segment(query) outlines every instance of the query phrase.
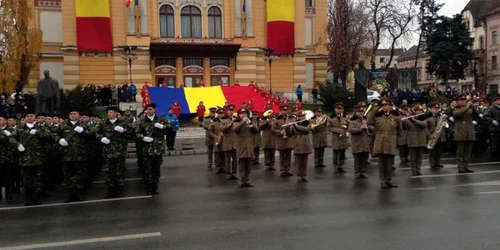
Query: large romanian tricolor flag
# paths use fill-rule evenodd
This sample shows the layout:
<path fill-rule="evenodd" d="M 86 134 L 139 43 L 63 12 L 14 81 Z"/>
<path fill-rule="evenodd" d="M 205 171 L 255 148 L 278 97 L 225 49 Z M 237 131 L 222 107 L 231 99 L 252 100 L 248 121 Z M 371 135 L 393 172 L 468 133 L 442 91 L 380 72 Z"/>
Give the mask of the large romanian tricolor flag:
<path fill-rule="evenodd" d="M 154 87 L 148 88 L 151 100 L 151 101 L 157 105 L 157 113 L 161 115 L 165 115 L 174 102 L 177 101 L 181 108 L 181 114 L 187 115 L 195 113 L 200 101 L 203 101 L 207 111 L 211 107 L 224 106 L 226 102 L 235 105 L 236 111 L 242 104 L 242 102 L 248 102 L 248 100 L 252 100 L 255 109 L 261 114 L 265 111 L 266 101 L 263 97 L 250 86 L 215 86 L 211 87 L 189 88 L 176 88 Z M 279 110 L 277 105 L 273 105 L 273 109 L 277 112 Z"/>
<path fill-rule="evenodd" d="M 294 34 L 295 0 L 267 0 L 267 46 L 274 49 L 274 54 L 294 54 L 295 50 Z"/>
<path fill-rule="evenodd" d="M 77 34 L 77 44 L 79 52 L 112 52 L 113 48 L 110 17 L 110 9 L 109 0 L 76 0 Z"/>

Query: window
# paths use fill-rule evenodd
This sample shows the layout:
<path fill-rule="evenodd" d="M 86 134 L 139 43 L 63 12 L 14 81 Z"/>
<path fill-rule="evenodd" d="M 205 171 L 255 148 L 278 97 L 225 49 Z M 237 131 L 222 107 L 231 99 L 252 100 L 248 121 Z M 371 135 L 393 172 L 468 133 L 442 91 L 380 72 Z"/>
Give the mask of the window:
<path fill-rule="evenodd" d="M 235 36 L 238 37 L 244 36 L 249 37 L 253 37 L 253 5 L 252 0 L 244 0 L 246 1 L 238 0 L 234 0 L 234 18 Z"/>
<path fill-rule="evenodd" d="M 314 6 L 313 1 L 315 0 L 305 0 L 305 6 L 308 7 L 313 7 Z"/>
<path fill-rule="evenodd" d="M 497 56 L 495 55 L 496 56 L 492 56 L 491 59 L 491 69 L 493 70 L 497 70 L 498 65 L 497 60 Z"/>
<path fill-rule="evenodd" d="M 479 39 L 479 43 L 480 49 L 484 49 L 484 38 L 482 35 Z"/>
<path fill-rule="evenodd" d="M 497 45 L 497 31 L 493 31 L 492 34 L 492 45 Z"/>
<path fill-rule="evenodd" d="M 211 58 L 210 61 L 210 67 L 219 66 L 225 66 L 229 67 L 229 59 L 227 58 Z"/>
<path fill-rule="evenodd" d="M 168 5 L 162 5 L 159 12 L 160 18 L 160 36 L 163 37 L 167 37 L 171 38 L 175 37 L 175 26 L 174 11 L 172 7 Z"/>
<path fill-rule="evenodd" d="M 217 7 L 210 7 L 208 11 L 208 25 L 209 38 L 222 38 L 222 15 L 221 10 Z"/>
<path fill-rule="evenodd" d="M 185 6 L 181 11 L 181 33 L 182 37 L 189 38 L 201 38 L 202 36 L 202 18 L 200 9 L 194 6 Z"/>
<path fill-rule="evenodd" d="M 312 45 L 312 20 L 308 18 L 306 18 L 305 21 L 305 45 L 308 46 Z"/>
<path fill-rule="evenodd" d="M 148 0 L 137 0 L 132 2 L 131 6 L 127 8 L 127 16 L 128 26 L 127 33 L 130 35 L 138 35 L 142 34 L 147 35 L 149 31 L 148 28 L 148 8 L 147 4 Z M 139 12 L 137 14 L 136 11 L 138 8 Z"/>
<path fill-rule="evenodd" d="M 155 61 L 155 65 L 156 67 L 166 65 L 176 67 L 176 62 L 175 58 L 156 58 Z"/>
<path fill-rule="evenodd" d="M 140 26 L 141 28 L 140 33 L 143 35 L 147 35 L 149 32 L 148 24 L 149 24 L 148 12 L 148 8 L 147 4 L 148 0 L 141 0 L 139 4 L 140 8 Z"/>
<path fill-rule="evenodd" d="M 380 57 L 379 62 L 381 63 L 385 63 L 385 57 Z"/>
<path fill-rule="evenodd" d="M 198 66 L 203 67 L 203 58 L 184 58 L 183 61 L 184 67 L 191 66 Z"/>

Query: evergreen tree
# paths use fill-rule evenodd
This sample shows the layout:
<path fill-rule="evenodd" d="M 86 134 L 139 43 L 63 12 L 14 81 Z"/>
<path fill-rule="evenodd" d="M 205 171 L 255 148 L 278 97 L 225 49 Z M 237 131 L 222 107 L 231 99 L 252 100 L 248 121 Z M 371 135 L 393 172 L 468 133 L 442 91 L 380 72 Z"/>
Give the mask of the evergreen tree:
<path fill-rule="evenodd" d="M 442 80 L 442 84 L 447 85 L 449 79 L 459 80 L 465 78 L 465 74 L 464 70 L 469 67 L 469 63 L 473 57 L 471 49 L 473 44 L 473 39 L 471 38 L 466 26 L 462 21 L 462 16 L 457 14 L 451 18 L 444 16 L 440 16 L 435 23 L 430 26 L 425 38 L 426 42 L 426 51 L 428 52 L 429 58 L 426 67 L 427 71 L 431 74 L 434 74 Z"/>

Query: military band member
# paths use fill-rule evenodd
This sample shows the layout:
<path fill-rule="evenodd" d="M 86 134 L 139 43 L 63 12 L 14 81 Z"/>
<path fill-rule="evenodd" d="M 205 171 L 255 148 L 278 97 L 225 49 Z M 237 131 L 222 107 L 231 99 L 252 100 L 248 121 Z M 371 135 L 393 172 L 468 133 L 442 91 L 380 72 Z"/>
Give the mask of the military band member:
<path fill-rule="evenodd" d="M 344 111 L 344 107 L 343 103 L 336 103 L 334 106 L 335 113 L 331 115 L 328 125 L 328 129 L 332 134 L 333 163 L 334 167 L 336 173 L 342 173 L 346 172 L 343 168 L 344 163 L 345 159 L 345 152 L 348 147 L 347 135 L 348 125 L 348 119 Z"/>
<path fill-rule="evenodd" d="M 210 170 L 211 169 L 213 164 L 214 146 L 214 141 L 210 134 L 209 129 L 210 131 L 210 126 L 212 122 L 215 117 L 215 113 L 216 109 L 215 107 L 211 107 L 210 109 L 209 107 L 209 115 L 204 118 L 202 124 L 201 124 L 205 131 L 205 145 L 207 146 L 208 162 L 207 166 Z"/>
<path fill-rule="evenodd" d="M 376 112 L 374 116 L 369 116 L 367 124 L 375 127 L 376 133 L 374 146 L 373 149 L 373 153 L 377 155 L 378 159 L 379 177 L 382 188 L 395 188 L 398 186 L 393 183 L 391 178 L 393 158 L 396 154 L 397 137 L 399 126 L 400 117 L 398 112 L 394 111 L 392 108 L 393 103 L 390 99 L 386 98 L 382 100 L 380 110 Z"/>
<path fill-rule="evenodd" d="M 307 165 L 308 155 L 312 153 L 312 149 L 311 142 L 309 138 L 309 134 L 311 131 L 311 123 L 305 119 L 305 112 L 301 110 L 296 113 L 296 114 L 300 122 L 292 124 L 292 133 L 294 136 L 293 151 L 296 158 L 297 171 L 298 181 L 299 183 L 304 182 L 308 182 L 307 178 Z"/>
<path fill-rule="evenodd" d="M 473 144 L 476 139 L 474 128 L 473 121 L 478 115 L 477 112 L 473 106 L 472 102 L 466 100 L 466 96 L 463 94 L 456 96 L 457 105 L 454 109 L 452 113 L 454 118 L 455 123 L 454 140 L 457 145 L 457 161 L 459 173 L 468 173 L 475 172 L 468 168 L 471 155 L 472 149 Z"/>
<path fill-rule="evenodd" d="M 134 134 L 134 132 L 130 125 L 127 124 L 122 120 L 117 119 L 120 112 L 119 108 L 115 107 L 106 108 L 108 118 L 100 124 L 96 130 L 96 137 L 103 145 L 103 155 L 104 159 L 103 166 L 105 172 L 106 184 L 108 187 L 108 191 L 105 199 L 123 197 L 124 178 L 126 170 L 125 165 L 125 161 L 127 153 L 128 137 Z"/>
<path fill-rule="evenodd" d="M 222 121 L 225 116 L 225 111 L 222 107 L 218 107 L 215 112 L 216 116 L 212 121 L 209 126 L 209 134 L 214 143 L 213 149 L 214 153 L 214 157 L 216 169 L 217 169 L 216 174 L 222 174 L 226 173 L 224 166 L 224 151 L 222 151 L 223 138 L 222 125 Z"/>
<path fill-rule="evenodd" d="M 402 127 L 403 125 L 401 120 L 399 124 L 400 127 L 398 137 L 398 143 L 400 158 L 401 163 L 406 163 L 410 162 L 409 157 L 408 139 L 407 138 L 408 131 Z M 409 106 L 407 104 L 403 104 L 399 107 L 402 111 L 404 116 L 409 116 L 411 115 Z"/>
<path fill-rule="evenodd" d="M 234 111 L 234 104 L 226 104 L 226 110 L 227 116 L 222 120 L 221 125 L 221 129 L 223 133 L 222 140 L 222 149 L 221 149 L 224 153 L 224 163 L 226 175 L 228 180 L 235 180 L 239 179 L 235 176 L 237 173 L 237 161 L 235 139 L 235 135 L 233 129 L 233 125 L 234 121 L 237 117 L 233 117 Z"/>
<path fill-rule="evenodd" d="M 489 129 L 491 123 L 488 119 L 489 110 L 487 101 L 480 99 L 476 100 L 478 106 L 477 108 L 478 116 L 473 122 L 475 128 L 476 136 L 476 140 L 473 147 L 472 156 L 475 158 L 481 158 L 484 152 L 488 151 L 488 139 L 490 138 Z"/>
<path fill-rule="evenodd" d="M 314 117 L 309 121 L 316 126 L 312 127 L 313 146 L 314 150 L 314 164 L 315 168 L 322 168 L 326 167 L 324 164 L 324 153 L 327 146 L 327 130 L 328 118 L 322 112 L 321 107 L 314 108 Z"/>
<path fill-rule="evenodd" d="M 355 176 L 356 179 L 360 179 L 367 178 L 365 174 L 367 166 L 368 159 L 370 151 L 371 140 L 370 136 L 375 130 L 374 126 L 368 125 L 366 120 L 363 117 L 363 115 L 365 108 L 362 104 L 355 107 L 355 115 L 351 117 L 348 130 L 351 135 L 351 146 L 354 160 Z"/>
<path fill-rule="evenodd" d="M 423 153 L 427 145 L 427 134 L 428 136 L 426 118 L 421 105 L 418 104 L 413 107 L 415 114 L 407 119 L 403 120 L 403 127 L 408 131 L 407 134 L 408 145 L 410 156 L 411 167 L 413 176 L 421 175 L 421 168 Z"/>
<path fill-rule="evenodd" d="M 233 128 L 232 128 L 235 133 L 236 141 L 235 140 L 237 158 L 239 162 L 238 173 L 241 188 L 248 187 L 254 187 L 250 183 L 249 176 L 251 172 L 251 167 L 252 159 L 254 156 L 254 134 L 259 132 L 259 129 L 256 124 L 253 123 L 248 116 L 250 111 L 244 107 L 243 107 L 238 110 L 238 118 L 234 120 Z"/>
<path fill-rule="evenodd" d="M 296 121 L 293 116 L 289 115 L 289 105 L 280 105 L 280 113 L 273 124 L 272 129 L 275 136 L 276 142 L 276 150 L 278 150 L 279 154 L 281 177 L 285 177 L 294 176 L 290 173 L 291 167 L 291 160 L 293 145 L 293 139 L 290 133 L 290 126 L 282 126 Z"/>
<path fill-rule="evenodd" d="M 252 117 L 250 118 L 252 122 L 258 129 L 258 133 L 254 133 L 254 157 L 252 160 L 252 165 L 259 165 L 260 149 L 262 145 L 262 138 L 261 131 L 264 127 L 262 123 L 261 124 L 261 119 L 259 118 L 257 110 L 254 110 L 248 109 L 251 110 Z"/>
<path fill-rule="evenodd" d="M 163 162 L 163 155 L 165 152 L 166 145 L 165 136 L 168 129 L 172 129 L 172 124 L 163 117 L 156 114 L 156 104 L 152 103 L 146 105 L 145 110 L 146 115 L 143 120 L 136 125 L 136 134 L 138 138 L 144 141 L 145 165 L 146 167 L 145 172 L 148 184 L 148 195 L 155 195 L 159 194 L 158 189 L 158 184 L 161 173 L 161 166 Z"/>
<path fill-rule="evenodd" d="M 431 168 L 441 168 L 445 167 L 441 164 L 441 155 L 446 142 L 446 134 L 443 126 L 442 130 L 443 129 L 439 138 L 434 138 L 432 137 L 435 132 L 438 125 L 439 120 L 442 115 L 440 112 L 440 105 L 438 102 L 430 103 L 430 112 L 427 117 L 427 124 L 429 136 L 431 140 L 436 140 L 434 148 L 430 150 L 429 155 L 429 161 Z M 446 120 L 442 122 L 447 122 Z"/>
<path fill-rule="evenodd" d="M 490 124 L 489 128 L 490 134 L 490 143 L 491 147 L 490 151 L 492 158 L 496 159 L 496 160 L 500 159 L 500 96 L 497 96 L 493 98 L 492 106 L 489 110 L 489 115 L 488 113 L 487 118 L 491 121 Z"/>
<path fill-rule="evenodd" d="M 270 109 L 265 111 L 265 116 L 261 118 L 260 126 L 262 131 L 262 147 L 264 151 L 264 161 L 268 171 L 274 171 L 275 160 L 276 142 L 276 137 L 273 133 L 272 126 L 275 120 L 273 111 L 274 110 Z"/>

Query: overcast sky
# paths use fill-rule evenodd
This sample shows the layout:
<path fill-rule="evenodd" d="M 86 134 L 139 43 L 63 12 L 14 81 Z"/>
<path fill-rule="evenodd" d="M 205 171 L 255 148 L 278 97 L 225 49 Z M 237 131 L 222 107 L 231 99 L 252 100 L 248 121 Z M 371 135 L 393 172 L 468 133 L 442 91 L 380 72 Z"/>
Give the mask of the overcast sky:
<path fill-rule="evenodd" d="M 452 16 L 455 14 L 456 14 L 460 13 L 467 4 L 470 1 L 468 0 L 436 0 L 436 2 L 440 3 L 444 3 L 444 5 L 440 11 L 439 14 L 448 16 Z"/>

